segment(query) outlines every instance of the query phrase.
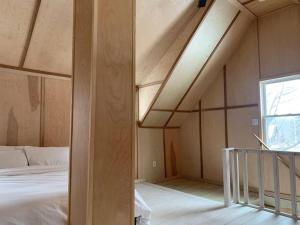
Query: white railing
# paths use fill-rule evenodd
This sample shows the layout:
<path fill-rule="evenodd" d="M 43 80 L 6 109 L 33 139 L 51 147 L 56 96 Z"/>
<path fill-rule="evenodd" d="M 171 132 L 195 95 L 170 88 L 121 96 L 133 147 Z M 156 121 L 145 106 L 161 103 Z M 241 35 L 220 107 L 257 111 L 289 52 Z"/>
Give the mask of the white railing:
<path fill-rule="evenodd" d="M 277 151 L 273 150 L 242 149 L 234 148 L 226 148 L 223 152 L 223 167 L 224 189 L 224 202 L 226 207 L 230 206 L 232 202 L 234 203 L 252 207 L 264 210 L 278 214 L 291 217 L 298 220 L 300 219 L 298 215 L 297 206 L 296 177 L 295 156 L 300 154 L 300 152 Z M 289 157 L 287 168 L 289 168 L 290 180 L 291 205 L 292 213 L 290 214 L 281 212 L 280 207 L 280 191 L 279 168 L 278 161 L 281 161 L 283 155 Z M 264 200 L 265 195 L 264 180 L 264 164 L 263 155 L 265 154 L 271 154 L 273 161 L 274 190 L 275 209 L 274 210 L 266 208 Z M 258 205 L 250 204 L 249 199 L 248 169 L 248 154 L 255 154 L 257 158 L 258 191 L 259 201 Z M 241 158 L 243 162 L 243 192 L 244 198 L 241 202 L 240 193 L 240 177 L 239 158 Z"/>

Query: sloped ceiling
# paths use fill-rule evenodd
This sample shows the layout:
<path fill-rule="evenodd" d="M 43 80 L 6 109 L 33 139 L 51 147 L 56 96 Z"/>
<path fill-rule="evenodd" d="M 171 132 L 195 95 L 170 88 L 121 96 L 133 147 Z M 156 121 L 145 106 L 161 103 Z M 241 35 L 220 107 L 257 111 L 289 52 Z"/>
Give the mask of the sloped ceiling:
<path fill-rule="evenodd" d="M 24 1 L 16 0 L 1 0 L 0 5 L 0 63 L 1 71 L 5 72 L 3 69 L 23 71 L 31 73 L 52 75 L 66 77 L 71 77 L 72 71 L 72 52 L 73 18 L 73 0 L 28 0 Z"/>

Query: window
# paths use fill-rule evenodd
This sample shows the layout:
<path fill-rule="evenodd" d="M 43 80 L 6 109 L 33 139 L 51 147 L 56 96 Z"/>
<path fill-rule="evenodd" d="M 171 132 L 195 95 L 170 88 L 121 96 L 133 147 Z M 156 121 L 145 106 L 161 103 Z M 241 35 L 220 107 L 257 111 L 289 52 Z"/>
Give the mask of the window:
<path fill-rule="evenodd" d="M 292 76 L 292 77 L 270 80 L 261 82 L 261 105 L 263 124 L 263 135 L 264 140 L 269 147 L 274 150 L 279 150 L 300 151 L 300 76 Z"/>

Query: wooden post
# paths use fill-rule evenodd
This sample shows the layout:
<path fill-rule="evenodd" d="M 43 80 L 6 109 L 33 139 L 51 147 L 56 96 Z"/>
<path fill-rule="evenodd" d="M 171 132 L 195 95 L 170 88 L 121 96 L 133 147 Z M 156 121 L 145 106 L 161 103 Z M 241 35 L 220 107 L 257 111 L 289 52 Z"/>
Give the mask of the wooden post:
<path fill-rule="evenodd" d="M 224 203 L 225 207 L 229 207 L 231 204 L 231 195 L 230 174 L 230 149 L 224 149 L 223 152 L 223 175 L 224 193 Z"/>
<path fill-rule="evenodd" d="M 239 203 L 240 201 L 240 193 L 239 176 L 239 162 L 238 153 L 235 149 L 233 152 L 233 165 L 232 163 L 233 169 L 232 167 L 233 173 L 233 199 L 234 203 Z"/>
<path fill-rule="evenodd" d="M 292 216 L 295 218 L 297 218 L 297 204 L 296 187 L 296 176 L 295 159 L 295 153 L 289 153 L 289 157 L 290 171 L 290 178 L 291 196 L 291 200 L 292 212 Z"/>
<path fill-rule="evenodd" d="M 135 124 L 134 111 L 135 80 L 134 73 L 134 0 L 115 1 L 109 0 L 75 0 L 75 8 L 74 17 L 75 21 L 74 40 L 73 119 L 72 142 L 70 215 L 70 225 L 96 225 L 100 224 L 111 225 L 132 225 L 134 221 L 134 128 Z"/>
<path fill-rule="evenodd" d="M 280 187 L 279 174 L 278 159 L 278 155 L 277 153 L 273 153 L 272 155 L 273 159 L 273 165 L 274 183 L 274 191 L 275 207 L 275 211 L 276 213 L 280 212 Z"/>
<path fill-rule="evenodd" d="M 264 150 L 260 150 L 258 151 L 257 152 L 257 162 L 258 174 L 258 178 L 259 196 L 259 204 L 260 208 L 264 208 L 264 173 L 263 171 L 264 167 L 263 163 L 262 152 Z"/>
<path fill-rule="evenodd" d="M 247 151 L 244 151 L 242 155 L 243 157 L 244 166 L 243 171 L 243 181 L 244 197 L 244 203 L 247 204 L 249 203 L 249 193 L 248 176 L 248 155 Z"/>

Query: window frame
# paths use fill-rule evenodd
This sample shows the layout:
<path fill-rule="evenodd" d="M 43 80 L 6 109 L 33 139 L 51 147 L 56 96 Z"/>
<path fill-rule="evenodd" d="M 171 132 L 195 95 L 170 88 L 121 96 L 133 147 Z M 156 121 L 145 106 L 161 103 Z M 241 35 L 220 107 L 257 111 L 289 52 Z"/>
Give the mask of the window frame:
<path fill-rule="evenodd" d="M 260 98 L 260 103 L 261 123 L 261 127 L 262 139 L 267 145 L 266 130 L 266 118 L 279 117 L 285 117 L 300 116 L 300 113 L 293 113 L 277 115 L 267 115 L 266 109 L 267 111 L 266 98 L 266 93 L 265 89 L 267 84 L 271 84 L 283 82 L 287 81 L 300 80 L 300 74 L 295 74 L 297 75 L 290 75 L 277 78 L 273 78 L 262 80 L 259 82 Z"/>

